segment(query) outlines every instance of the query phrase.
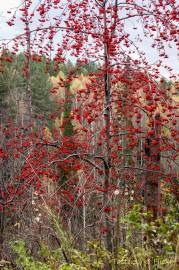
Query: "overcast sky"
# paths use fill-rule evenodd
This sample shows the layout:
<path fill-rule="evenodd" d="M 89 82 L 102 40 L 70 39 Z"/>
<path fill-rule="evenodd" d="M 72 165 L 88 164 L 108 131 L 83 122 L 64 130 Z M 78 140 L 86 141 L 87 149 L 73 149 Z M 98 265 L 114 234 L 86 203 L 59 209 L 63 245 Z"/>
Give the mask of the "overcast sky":
<path fill-rule="evenodd" d="M 20 21 L 19 23 L 18 23 L 12 28 L 9 27 L 6 22 L 10 15 L 6 12 L 11 9 L 17 10 L 16 9 L 22 1 L 23 0 L 0 0 L 1 1 L 0 8 L 0 16 L 1 14 L 0 21 L 0 40 L 5 39 L 10 39 L 19 34 L 23 32 Z M 171 66 L 174 70 L 176 74 L 179 74 L 179 56 L 177 51 L 176 48 L 172 48 L 174 49 L 167 50 L 169 58 L 167 59 L 165 63 Z M 150 46 L 149 45 L 148 41 L 146 39 L 146 43 L 147 44 L 143 43 L 144 49 L 151 63 L 157 60 L 155 52 L 150 49 L 145 49 Z M 162 74 L 167 77 L 168 77 L 167 71 L 161 70 Z M 33 0 L 36 1 L 41 1 L 39 0 Z"/>
<path fill-rule="evenodd" d="M 22 0 L 0 0 L 0 19 L 0 39 L 7 38 L 12 38 L 15 34 L 19 33 L 21 29 L 19 29 L 15 27 L 11 30 L 7 24 L 6 22 L 7 20 L 10 16 L 7 12 L 8 10 L 12 9 L 12 11 L 16 9 L 16 6 L 17 8 L 21 1 Z"/>

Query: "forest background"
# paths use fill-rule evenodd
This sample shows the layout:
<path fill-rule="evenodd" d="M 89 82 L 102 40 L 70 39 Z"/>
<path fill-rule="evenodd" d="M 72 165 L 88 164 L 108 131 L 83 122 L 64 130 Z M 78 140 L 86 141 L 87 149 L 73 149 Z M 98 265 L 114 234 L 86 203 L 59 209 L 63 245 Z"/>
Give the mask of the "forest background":
<path fill-rule="evenodd" d="M 7 10 L 8 18 L 2 18 L 2 25 L 6 22 L 11 37 L 3 37 L 1 41 L 0 74 L 0 135 L 1 139 L 0 154 L 0 266 L 4 269 L 85 269 L 127 269 L 177 269 L 179 263 L 178 182 L 178 95 L 177 62 L 169 60 L 178 49 L 178 1 L 143 1 L 94 0 L 68 1 L 53 0 L 35 1 L 25 0 L 19 3 L 18 7 Z"/>

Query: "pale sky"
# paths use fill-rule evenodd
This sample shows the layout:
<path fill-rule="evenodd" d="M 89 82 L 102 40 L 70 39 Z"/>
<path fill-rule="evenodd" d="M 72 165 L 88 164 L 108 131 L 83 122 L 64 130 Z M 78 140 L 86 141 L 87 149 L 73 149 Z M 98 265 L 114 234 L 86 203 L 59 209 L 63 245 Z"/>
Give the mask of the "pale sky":
<path fill-rule="evenodd" d="M 2 0 L 1 1 L 0 10 L 2 11 L 6 11 L 14 6 L 14 7 L 20 4 L 20 0 L 4 0 L 6 1 Z"/>
<path fill-rule="evenodd" d="M 9 17 L 13 15 L 12 14 L 8 15 L 7 10 L 13 9 L 16 10 L 16 8 L 24 1 L 20 0 L 0 0 L 0 40 L 5 39 L 10 39 L 19 34 L 23 33 L 22 26 L 21 28 L 21 23 L 19 22 L 12 28 L 9 27 L 6 22 Z M 167 59 L 165 63 L 173 68 L 176 74 L 179 74 L 179 56 L 177 51 L 175 47 L 171 49 L 167 49 L 168 54 L 169 58 Z M 145 46 L 141 49 L 145 49 L 143 50 L 146 51 L 146 54 L 151 63 L 156 61 L 156 56 L 155 52 L 151 50 L 148 40 L 142 43 L 144 44 L 141 46 Z M 166 71 L 162 70 L 161 71 L 162 75 L 168 77 L 168 75 Z M 41 1 L 39 0 L 33 0 L 36 1 Z"/>
<path fill-rule="evenodd" d="M 21 0 L 0 0 L 0 39 L 9 38 L 13 37 L 15 35 L 13 34 L 18 34 L 18 32 L 20 32 L 20 28 L 19 30 L 15 28 L 14 27 L 12 31 L 8 26 L 6 22 L 7 20 L 10 16 L 7 12 L 9 10 L 14 8 L 14 10 L 18 7 L 21 2 Z"/>

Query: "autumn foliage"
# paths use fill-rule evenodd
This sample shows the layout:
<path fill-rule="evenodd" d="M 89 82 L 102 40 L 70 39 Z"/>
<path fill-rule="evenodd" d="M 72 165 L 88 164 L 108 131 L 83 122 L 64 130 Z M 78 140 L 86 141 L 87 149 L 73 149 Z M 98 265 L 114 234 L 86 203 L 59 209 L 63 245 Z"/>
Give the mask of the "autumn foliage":
<path fill-rule="evenodd" d="M 143 210 L 147 209 L 152 212 L 152 220 L 165 215 L 171 206 L 166 205 L 166 195 L 169 191 L 177 202 L 179 196 L 177 175 L 178 165 L 178 120 L 177 116 L 178 100 L 176 83 L 178 75 L 167 62 L 171 51 L 179 47 L 177 1 L 171 0 L 144 1 L 92 0 L 66 1 L 55 0 L 35 1 L 25 0 L 15 12 L 9 11 L 8 27 L 12 28 L 19 24 L 22 31 L 11 40 L 1 44 L 1 51 L 0 65 L 1 79 L 6 80 L 4 75 L 14 63 L 22 58 L 20 72 L 23 82 L 21 103 L 15 102 L 15 112 L 12 118 L 8 116 L 9 112 L 7 104 L 1 110 L 0 138 L 1 136 L 0 163 L 2 167 L 0 185 L 0 210 L 2 214 L 1 231 L 5 230 L 6 216 L 19 221 L 23 214 L 29 216 L 32 208 L 42 206 L 45 202 L 60 218 L 64 226 L 74 235 L 79 231 L 79 244 L 92 238 L 101 239 L 110 253 L 116 251 L 123 240 L 119 219 L 123 216 L 136 204 L 141 204 Z M 36 104 L 33 98 L 38 96 L 40 101 L 43 94 L 42 79 L 36 78 L 40 83 L 35 89 L 35 74 L 39 72 L 48 77 L 49 95 L 46 100 Z M 8 104 L 8 95 L 18 92 L 19 85 L 13 88 L 13 84 L 3 95 L 3 100 Z M 163 69 L 167 75 L 168 81 L 161 74 Z M 46 104 L 52 104 L 45 113 Z M 41 113 L 36 112 L 36 107 L 40 106 Z M 157 55 L 155 61 L 151 60 L 153 54 Z M 14 66 L 11 73 L 18 69 Z"/>

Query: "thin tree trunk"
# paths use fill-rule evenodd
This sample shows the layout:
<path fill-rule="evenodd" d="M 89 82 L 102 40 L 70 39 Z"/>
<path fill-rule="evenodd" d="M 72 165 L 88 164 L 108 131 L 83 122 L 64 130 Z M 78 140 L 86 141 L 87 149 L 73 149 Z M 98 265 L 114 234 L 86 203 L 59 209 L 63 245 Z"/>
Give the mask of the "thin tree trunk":
<path fill-rule="evenodd" d="M 179 267 L 179 235 L 178 235 L 176 248 L 175 261 L 175 266 L 178 267 Z"/>
<path fill-rule="evenodd" d="M 111 93 L 110 80 L 110 76 L 108 71 L 109 65 L 108 41 L 107 30 L 106 15 L 106 11 L 104 11 L 104 62 L 105 67 L 104 82 L 104 107 L 105 105 L 104 112 L 105 133 L 106 141 L 106 156 L 107 156 L 105 164 L 105 172 L 104 187 L 106 191 L 104 194 L 104 205 L 108 204 L 109 202 L 109 192 L 108 192 L 110 181 L 110 173 L 111 161 L 110 140 L 110 105 Z M 107 232 L 105 241 L 106 247 L 110 253 L 112 250 L 112 232 L 108 216 L 106 214 L 105 216 L 105 220 Z"/>
<path fill-rule="evenodd" d="M 26 123 L 28 126 L 32 119 L 32 97 L 31 80 L 31 71 L 30 67 L 31 53 L 31 39 L 30 28 L 28 19 L 28 15 L 26 15 L 26 45 L 27 43 L 26 52 L 25 68 L 26 70 L 26 94 L 27 100 L 26 98 L 27 108 L 27 116 L 25 120 Z M 26 11 L 27 9 L 27 1 L 25 0 L 24 4 Z"/>
<path fill-rule="evenodd" d="M 153 216 L 153 219 L 156 219 L 158 215 L 159 211 L 160 201 L 160 149 L 159 151 L 160 143 L 160 135 L 161 131 L 160 126 L 160 115 L 156 114 L 154 118 L 154 120 L 152 130 L 154 134 L 146 139 L 146 141 L 145 152 L 148 158 L 146 166 L 151 170 L 154 166 L 154 171 L 158 170 L 158 173 L 148 172 L 146 173 L 145 186 L 145 190 L 144 199 L 147 210 L 151 212 Z"/>
<path fill-rule="evenodd" d="M 3 247 L 4 239 L 3 234 L 4 236 L 4 217 L 5 219 L 4 215 L 4 211 L 0 211 L 0 260 L 3 259 Z"/>

